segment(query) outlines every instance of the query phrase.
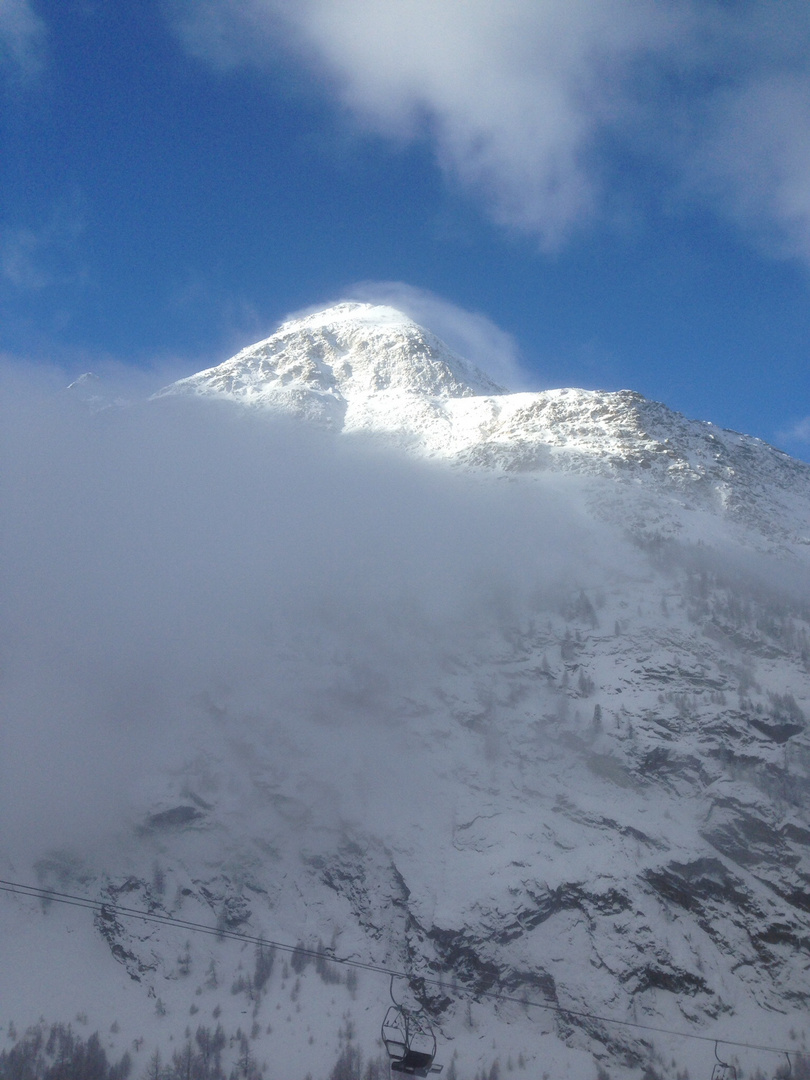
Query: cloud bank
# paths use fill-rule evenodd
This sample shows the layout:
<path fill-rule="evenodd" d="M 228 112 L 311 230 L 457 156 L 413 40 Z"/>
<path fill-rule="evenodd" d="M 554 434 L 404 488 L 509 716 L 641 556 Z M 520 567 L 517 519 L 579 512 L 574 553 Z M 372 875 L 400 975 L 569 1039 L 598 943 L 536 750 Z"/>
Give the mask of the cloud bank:
<path fill-rule="evenodd" d="M 735 552 L 734 545 L 654 547 L 654 563 L 624 536 L 623 523 L 609 524 L 586 509 L 581 476 L 549 473 L 524 482 L 408 459 L 371 443 L 223 401 L 177 396 L 138 401 L 137 386 L 115 388 L 124 403 L 100 407 L 95 387 L 86 397 L 64 390 L 57 373 L 0 364 L 0 473 L 3 477 L 3 513 L 0 517 L 0 863 L 10 860 L 26 878 L 32 863 L 55 848 L 106 865 L 128 849 L 115 840 L 194 792 L 242 822 L 283 803 L 311 836 L 372 820 L 384 830 L 405 806 L 429 806 L 434 746 L 456 767 L 498 765 L 502 715 L 515 706 L 544 725 L 569 715 L 568 692 L 538 669 L 513 682 L 500 705 L 487 674 L 499 657 L 531 656 L 547 629 L 546 648 L 561 649 L 568 611 L 585 597 L 645 595 L 653 605 L 670 589 L 667 566 L 695 571 L 719 569 L 740 596 L 806 596 L 806 579 L 792 565 Z M 723 537 L 716 521 L 706 535 Z M 611 637 L 611 616 L 599 632 Z"/>
<path fill-rule="evenodd" d="M 639 0 L 631 4 L 616 0 L 472 0 L 462 5 L 449 0 L 383 0 L 371 6 L 358 0 L 202 0 L 176 3 L 172 7 L 176 26 L 189 51 L 221 67 L 250 63 L 273 67 L 282 52 L 310 73 L 355 123 L 398 140 L 429 139 L 448 178 L 475 194 L 496 222 L 534 234 L 545 248 L 559 247 L 579 228 L 599 218 L 625 214 L 640 181 L 664 203 L 688 198 L 709 204 L 779 252 L 810 259 L 810 8 L 797 0 L 777 4 Z"/>
<path fill-rule="evenodd" d="M 247 742 L 264 749 L 282 773 L 313 777 L 318 788 L 344 799 L 336 780 L 362 752 L 370 771 L 386 774 L 386 760 L 406 760 L 407 714 L 444 666 L 490 648 L 501 624 L 513 626 L 532 599 L 599 573 L 611 544 L 594 536 L 575 499 L 550 482 L 539 499 L 529 501 L 512 485 L 472 483 L 450 472 L 364 450 L 354 442 L 216 402 L 168 398 L 97 410 L 56 386 L 56 375 L 0 367 L 0 459 L 4 481 L 4 509 L 0 531 L 0 690 L 4 704 L 0 743 L 0 852 L 25 861 L 55 846 L 107 844 L 117 829 L 144 819 L 153 786 L 200 754 L 223 764 Z"/>

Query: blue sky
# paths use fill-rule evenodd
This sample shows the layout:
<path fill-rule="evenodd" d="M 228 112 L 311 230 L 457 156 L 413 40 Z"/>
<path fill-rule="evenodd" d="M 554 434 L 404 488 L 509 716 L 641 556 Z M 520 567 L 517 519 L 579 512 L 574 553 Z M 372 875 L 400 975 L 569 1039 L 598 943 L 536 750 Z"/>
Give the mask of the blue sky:
<path fill-rule="evenodd" d="M 810 457 L 810 4 L 713 0 L 213 0 L 0 0 L 0 351 L 13 365 L 60 365 L 68 377 L 88 368 L 187 373 L 211 365 L 270 332 L 290 311 L 351 296 L 399 302 L 465 350 L 522 389 L 565 385 L 636 390 L 689 415 L 759 436 L 806 460 Z"/>

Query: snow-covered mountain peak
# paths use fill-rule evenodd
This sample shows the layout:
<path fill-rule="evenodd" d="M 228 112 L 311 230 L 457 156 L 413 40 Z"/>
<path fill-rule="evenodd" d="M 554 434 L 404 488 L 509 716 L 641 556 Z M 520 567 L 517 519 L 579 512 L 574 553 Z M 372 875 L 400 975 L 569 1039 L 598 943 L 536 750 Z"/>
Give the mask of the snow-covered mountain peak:
<path fill-rule="evenodd" d="M 353 301 L 343 301 L 337 304 L 324 309 L 319 309 L 285 321 L 279 328 L 279 332 L 298 331 L 304 328 L 311 329 L 347 322 L 376 326 L 416 326 L 413 320 L 402 312 L 388 305 L 382 305 Z"/>
<path fill-rule="evenodd" d="M 350 417 L 352 405 L 382 396 L 401 405 L 411 399 L 446 399 L 501 394 L 506 392 L 486 375 L 453 353 L 441 340 L 392 307 L 348 302 L 283 323 L 275 334 L 245 349 L 224 363 L 173 384 L 164 393 L 190 393 L 221 396 L 252 405 L 270 407 L 339 429 L 356 426 Z"/>
<path fill-rule="evenodd" d="M 758 440 L 688 418 L 631 390 L 607 391 L 566 388 L 533 393 L 509 393 L 449 349 L 440 339 L 391 306 L 345 302 L 283 323 L 274 335 L 241 351 L 230 360 L 166 387 L 162 394 L 196 394 L 292 415 L 338 432 L 373 437 L 421 456 L 498 473 L 542 474 L 553 470 L 619 482 L 609 510 L 638 531 L 689 536 L 703 511 L 737 520 L 759 546 L 804 547 L 808 541 L 806 492 L 810 469 Z"/>

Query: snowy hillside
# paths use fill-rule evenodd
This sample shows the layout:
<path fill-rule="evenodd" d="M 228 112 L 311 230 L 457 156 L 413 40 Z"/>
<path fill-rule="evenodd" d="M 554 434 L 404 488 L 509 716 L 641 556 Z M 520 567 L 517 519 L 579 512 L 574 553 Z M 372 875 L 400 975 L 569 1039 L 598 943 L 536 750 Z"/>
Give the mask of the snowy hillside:
<path fill-rule="evenodd" d="M 13 579 L 3 637 L 11 728 L 1 807 L 9 824 L 1 877 L 409 973 L 396 990 L 431 1011 L 446 1076 L 629 1078 L 711 1075 L 714 1038 L 742 1076 L 774 1076 L 785 1057 L 731 1043 L 803 1049 L 810 992 L 810 578 L 810 469 L 756 440 L 693 421 L 633 394 L 570 390 L 510 395 L 393 309 L 348 304 L 299 320 L 220 366 L 181 381 L 141 408 L 74 417 L 45 447 L 26 434 L 30 466 L 9 500 L 21 523 L 9 542 Z M 251 942 L 2 894 L 0 1002 L 7 1050 L 39 1016 L 102 1032 L 111 1054 L 132 1053 L 134 1075 L 144 1076 L 156 1046 L 166 1062 L 200 1026 L 224 1028 L 223 1068 L 322 1080 L 379 1073 L 379 1028 L 390 990 L 382 975 L 279 952 L 269 958 Z"/>

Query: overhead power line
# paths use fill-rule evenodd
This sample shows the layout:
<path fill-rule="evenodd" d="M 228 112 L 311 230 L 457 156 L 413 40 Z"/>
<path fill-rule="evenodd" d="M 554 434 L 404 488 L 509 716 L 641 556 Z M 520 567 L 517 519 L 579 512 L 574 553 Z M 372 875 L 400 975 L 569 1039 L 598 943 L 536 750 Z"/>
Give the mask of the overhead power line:
<path fill-rule="evenodd" d="M 155 911 L 148 911 L 110 902 L 0 879 L 0 891 L 91 910 L 105 920 L 121 916 L 173 927 L 222 939 L 229 939 L 323 960 L 373 973 L 436 986 L 447 992 L 446 980 L 436 976 L 414 975 L 384 966 L 336 955 L 333 950 L 324 948 L 313 949 L 300 944 L 293 945 L 225 927 L 215 927 Z M 783 1056 L 797 1055 L 798 1051 L 774 1046 L 748 1043 L 729 1038 L 704 1035 L 604 1016 L 551 1003 L 491 990 L 475 991 L 477 997 L 516 1004 L 557 1014 L 565 1018 L 594 1021 L 650 1033 L 771 1053 Z"/>

